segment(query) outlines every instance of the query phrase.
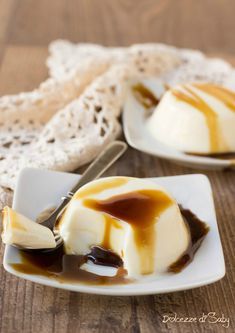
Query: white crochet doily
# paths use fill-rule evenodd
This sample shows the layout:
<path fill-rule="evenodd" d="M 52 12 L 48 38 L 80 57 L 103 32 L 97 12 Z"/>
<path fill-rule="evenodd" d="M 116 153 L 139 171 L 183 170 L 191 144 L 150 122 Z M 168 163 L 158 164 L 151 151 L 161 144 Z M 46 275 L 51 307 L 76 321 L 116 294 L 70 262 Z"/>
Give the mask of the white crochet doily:
<path fill-rule="evenodd" d="M 125 94 L 125 86 L 128 79 L 156 76 L 171 85 L 182 82 L 197 81 L 209 81 L 218 83 L 229 87 L 234 85 L 235 70 L 227 63 L 221 60 L 208 58 L 198 51 L 183 50 L 160 44 L 145 44 L 135 45 L 128 48 L 106 48 L 98 45 L 88 44 L 73 44 L 67 41 L 58 40 L 50 44 L 49 48 L 50 54 L 47 63 L 51 77 L 43 83 L 35 91 L 0 98 L 0 206 L 4 205 L 9 199 L 11 195 L 10 189 L 14 189 L 17 176 L 22 168 L 28 166 L 66 171 L 71 171 L 83 164 L 89 162 L 103 149 L 106 144 L 117 137 L 120 133 L 121 129 L 118 119 L 121 112 Z"/>

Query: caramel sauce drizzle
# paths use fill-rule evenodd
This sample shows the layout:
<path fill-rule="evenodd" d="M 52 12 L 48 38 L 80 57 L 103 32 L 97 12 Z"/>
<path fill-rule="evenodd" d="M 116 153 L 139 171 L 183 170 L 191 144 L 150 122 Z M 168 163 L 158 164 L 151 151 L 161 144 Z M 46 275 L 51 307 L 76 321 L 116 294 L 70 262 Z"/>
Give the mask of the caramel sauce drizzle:
<path fill-rule="evenodd" d="M 212 84 L 207 83 L 201 84 L 195 83 L 194 86 L 199 89 L 209 94 L 218 99 L 222 102 L 229 108 L 233 111 L 235 111 L 235 93 L 223 87 Z"/>
<path fill-rule="evenodd" d="M 107 214 L 105 214 L 105 229 L 103 241 L 102 240 L 101 247 L 103 247 L 105 249 L 110 250 L 112 249 L 111 242 L 111 237 L 112 229 L 114 228 L 118 229 L 122 229 L 122 227 L 118 221 L 111 216 Z"/>
<path fill-rule="evenodd" d="M 134 95 L 138 102 L 142 104 L 146 109 L 149 109 L 155 107 L 159 102 L 158 98 L 145 86 L 141 83 L 138 83 L 132 87 L 132 90 Z"/>
<path fill-rule="evenodd" d="M 107 181 L 103 181 L 99 183 L 93 183 L 92 186 L 89 186 L 81 189 L 77 192 L 75 194 L 73 198 L 75 199 L 79 199 L 94 195 L 102 192 L 106 190 L 111 189 L 124 185 L 128 182 L 128 179 L 125 177 L 117 177 L 111 181 L 108 179 Z"/>
<path fill-rule="evenodd" d="M 76 200 L 81 199 L 98 194 L 106 190 L 112 189 L 124 185 L 129 181 L 126 177 L 118 177 L 110 181 L 111 180 L 103 181 L 100 183 L 94 183 L 91 185 L 87 187 L 79 189 L 74 195 L 72 200 Z M 58 220 L 56 224 L 56 228 L 60 228 L 58 227 L 63 223 L 63 219 L 65 215 L 66 211 L 66 209 L 59 220 Z M 106 220 L 106 229 L 110 228 L 109 227 L 109 224 Z M 112 224 L 117 225 L 117 223 L 112 222 Z"/>
<path fill-rule="evenodd" d="M 156 220 L 164 210 L 168 208 L 173 202 L 164 192 L 155 190 L 141 190 L 122 194 L 104 200 L 88 199 L 84 199 L 84 205 L 90 208 L 104 213 L 106 215 L 110 216 L 115 219 L 123 220 L 131 225 L 133 229 L 135 243 L 140 257 L 141 269 L 141 274 L 151 274 L 154 270 L 155 233 L 155 226 Z M 110 220 L 106 224 L 106 228 L 104 240 L 102 247 L 110 246 L 110 234 L 112 219 L 110 224 Z"/>
<path fill-rule="evenodd" d="M 222 136 L 220 130 L 218 122 L 218 117 L 216 113 L 200 96 L 191 89 L 185 85 L 183 87 L 186 92 L 174 89 L 172 91 L 173 95 L 178 99 L 192 106 L 201 112 L 205 117 L 209 132 L 210 140 L 210 149 L 212 153 L 217 152 L 221 149 L 219 148 L 226 146 L 226 145 Z"/>

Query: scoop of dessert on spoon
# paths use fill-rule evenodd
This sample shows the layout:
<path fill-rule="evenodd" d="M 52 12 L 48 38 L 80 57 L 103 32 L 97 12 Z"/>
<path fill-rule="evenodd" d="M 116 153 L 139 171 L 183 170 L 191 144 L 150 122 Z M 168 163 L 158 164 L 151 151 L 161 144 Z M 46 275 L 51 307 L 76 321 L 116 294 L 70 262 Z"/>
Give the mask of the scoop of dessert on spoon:
<path fill-rule="evenodd" d="M 85 171 L 76 184 L 62 199 L 61 203 L 50 215 L 40 222 L 40 224 L 34 222 L 19 214 L 8 207 L 3 210 L 3 229 L 2 238 L 4 243 L 14 246 L 20 250 L 29 251 L 49 252 L 54 251 L 63 245 L 63 240 L 55 226 L 56 222 L 76 191 L 81 187 L 87 183 L 98 178 L 100 176 L 124 153 L 127 148 L 126 142 L 118 141 L 114 141 L 107 146 L 103 151 L 89 166 Z M 40 247 L 40 240 L 35 248 L 34 243 L 34 236 L 39 234 L 41 233 L 48 238 L 47 247 Z M 27 246 L 21 243 L 19 236 L 25 233 Z M 21 230 L 18 237 L 14 234 L 14 230 Z M 34 228 L 30 237 L 30 228 Z"/>

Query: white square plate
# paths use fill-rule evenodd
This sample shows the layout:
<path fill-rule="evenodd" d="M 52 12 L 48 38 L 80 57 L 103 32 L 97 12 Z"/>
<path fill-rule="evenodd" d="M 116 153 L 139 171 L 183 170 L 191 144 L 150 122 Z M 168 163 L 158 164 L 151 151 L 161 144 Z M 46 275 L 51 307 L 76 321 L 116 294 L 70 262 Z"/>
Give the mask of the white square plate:
<path fill-rule="evenodd" d="M 6 246 L 4 256 L 4 268 L 9 272 L 19 277 L 49 286 L 66 289 L 74 291 L 107 295 L 134 295 L 153 294 L 170 292 L 188 289 L 205 285 L 216 281 L 222 278 L 225 273 L 224 259 L 217 224 L 211 189 L 208 179 L 203 175 L 184 175 L 171 177 L 151 178 L 151 180 L 166 188 L 176 199 L 180 204 L 194 212 L 198 217 L 208 223 L 210 230 L 202 243 L 193 260 L 183 271 L 177 274 L 166 274 L 150 278 L 144 278 L 136 282 L 124 285 L 96 286 L 77 283 L 62 283 L 53 279 L 37 275 L 31 275 L 20 273 L 12 268 L 11 263 L 20 263 L 21 261 L 19 253 L 17 249 L 10 246 Z M 13 208 L 23 214 L 34 220 L 41 211 L 50 206 L 56 205 L 60 202 L 60 198 L 73 186 L 78 179 L 80 175 L 27 168 L 20 173 L 14 197 Z"/>
<path fill-rule="evenodd" d="M 186 154 L 162 143 L 152 136 L 146 125 L 146 110 L 136 99 L 132 92 L 131 88 L 134 84 L 133 82 L 128 85 L 126 96 L 126 99 L 123 110 L 123 128 L 126 139 L 129 145 L 138 150 L 162 158 L 167 159 L 176 163 L 191 167 L 196 167 L 202 169 L 212 169 L 219 170 L 228 168 L 233 169 L 235 168 L 235 159 L 221 159 L 213 157 L 199 156 Z M 164 91 L 162 84 L 158 79 L 146 79 L 140 81 L 158 97 L 160 97 Z"/>

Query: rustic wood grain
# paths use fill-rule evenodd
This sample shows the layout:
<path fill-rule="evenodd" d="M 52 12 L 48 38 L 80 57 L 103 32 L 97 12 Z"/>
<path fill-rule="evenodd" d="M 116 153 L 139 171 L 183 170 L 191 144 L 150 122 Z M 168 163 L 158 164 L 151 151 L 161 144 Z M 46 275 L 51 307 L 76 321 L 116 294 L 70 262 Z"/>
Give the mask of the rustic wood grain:
<path fill-rule="evenodd" d="M 143 1 L 127 0 L 69 0 L 40 1 L 26 0 L 0 0 L 0 93 L 5 94 L 35 88 L 47 75 L 44 63 L 47 52 L 46 47 L 53 38 L 66 38 L 76 41 L 101 43 L 105 45 L 125 45 L 138 42 L 162 42 L 183 47 L 198 48 L 208 53 L 228 55 L 235 65 L 235 45 L 234 41 L 235 25 L 234 15 L 235 9 L 235 2 L 231 0 L 147 0 Z M 235 172 L 209 172 L 205 172 L 212 184 L 225 257 L 227 273 L 224 279 L 209 286 L 171 294 L 136 297 L 112 297 L 81 294 L 47 287 L 21 280 L 7 273 L 0 266 L 0 333 L 29 333 L 124 332 L 144 333 L 161 332 L 235 332 L 234 320 L 235 310 L 234 282 L 235 276 L 234 265 L 235 177 Z M 126 175 L 144 177 L 197 173 L 202 171 L 175 165 L 136 151 L 130 148 L 123 158 L 108 171 L 107 175 Z M 163 314 L 176 312 L 179 316 L 198 317 L 211 311 L 219 316 L 223 314 L 230 319 L 230 328 L 225 329 L 219 324 L 162 323 Z M 0 262 L 2 262 L 3 246 L 1 245 Z"/>

